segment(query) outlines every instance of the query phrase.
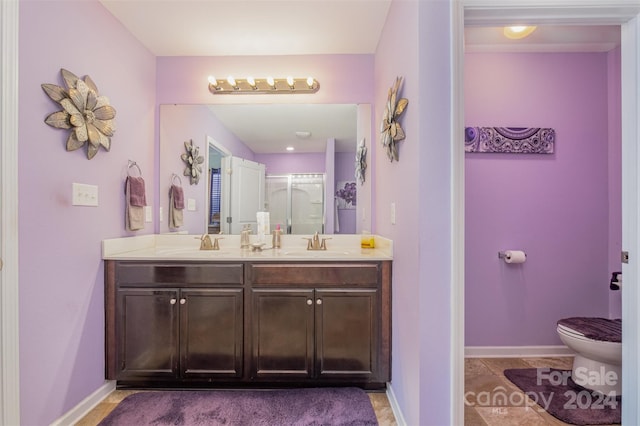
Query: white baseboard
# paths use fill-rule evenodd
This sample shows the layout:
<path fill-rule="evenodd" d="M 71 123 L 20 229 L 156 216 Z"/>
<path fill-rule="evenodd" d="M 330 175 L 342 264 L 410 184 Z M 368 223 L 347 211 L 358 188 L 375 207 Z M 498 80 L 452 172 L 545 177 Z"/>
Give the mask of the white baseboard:
<path fill-rule="evenodd" d="M 96 406 L 108 395 L 116 389 L 116 381 L 106 381 L 103 385 L 62 416 L 53 422 L 52 422 L 50 426 L 61 426 L 74 425 L 87 414 Z"/>
<path fill-rule="evenodd" d="M 559 345 L 555 346 L 469 346 L 465 347 L 465 358 L 495 358 L 499 357 L 504 358 L 518 357 L 522 358 L 531 357 L 547 357 L 572 356 L 576 353 L 564 345 Z"/>
<path fill-rule="evenodd" d="M 393 413 L 397 423 L 400 426 L 406 426 L 407 424 L 403 416 L 392 388 L 391 383 L 387 383 L 387 387 L 386 394 L 390 404 Z"/>

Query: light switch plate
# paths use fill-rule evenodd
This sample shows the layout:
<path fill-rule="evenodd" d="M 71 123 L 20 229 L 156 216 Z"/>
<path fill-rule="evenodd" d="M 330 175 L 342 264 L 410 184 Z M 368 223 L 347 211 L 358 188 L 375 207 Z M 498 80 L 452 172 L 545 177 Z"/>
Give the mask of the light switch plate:
<path fill-rule="evenodd" d="M 159 221 L 162 222 L 163 222 L 163 207 L 159 207 Z"/>
<path fill-rule="evenodd" d="M 72 205 L 77 206 L 98 206 L 98 186 L 94 185 L 76 183 L 72 183 Z"/>
<path fill-rule="evenodd" d="M 150 206 L 145 206 L 145 222 L 147 222 L 148 223 L 153 221 L 152 207 Z"/>
<path fill-rule="evenodd" d="M 190 211 L 195 211 L 196 209 L 196 200 L 192 198 L 189 198 L 187 201 L 187 210 Z"/>

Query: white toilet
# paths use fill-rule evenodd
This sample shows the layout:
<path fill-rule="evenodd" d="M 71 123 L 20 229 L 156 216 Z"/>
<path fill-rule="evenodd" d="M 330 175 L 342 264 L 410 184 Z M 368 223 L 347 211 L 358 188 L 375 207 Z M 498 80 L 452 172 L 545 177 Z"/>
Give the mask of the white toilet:
<path fill-rule="evenodd" d="M 576 353 L 573 363 L 571 379 L 577 384 L 585 388 L 599 392 L 606 395 L 621 395 L 621 386 L 622 376 L 621 365 L 622 361 L 621 320 L 612 320 L 601 318 L 572 317 L 558 321 L 557 331 L 562 342 Z"/>

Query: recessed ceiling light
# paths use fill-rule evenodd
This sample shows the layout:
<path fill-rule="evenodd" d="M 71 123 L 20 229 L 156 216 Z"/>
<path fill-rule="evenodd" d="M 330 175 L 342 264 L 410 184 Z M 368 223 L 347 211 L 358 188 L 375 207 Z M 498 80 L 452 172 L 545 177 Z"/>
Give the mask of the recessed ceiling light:
<path fill-rule="evenodd" d="M 311 132 L 307 131 L 296 131 L 295 134 L 298 138 L 305 139 L 310 137 L 311 136 Z"/>
<path fill-rule="evenodd" d="M 286 149 L 288 151 L 294 151 L 295 148 L 292 146 L 287 146 Z"/>
<path fill-rule="evenodd" d="M 504 28 L 503 32 L 506 37 L 512 39 L 520 39 L 524 38 L 528 36 L 536 30 L 536 26 L 509 26 Z"/>

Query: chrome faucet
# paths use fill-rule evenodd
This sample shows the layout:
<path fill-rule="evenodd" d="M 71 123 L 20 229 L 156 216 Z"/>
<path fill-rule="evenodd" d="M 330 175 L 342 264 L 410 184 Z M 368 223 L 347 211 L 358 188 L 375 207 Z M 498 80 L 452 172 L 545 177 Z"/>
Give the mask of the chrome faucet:
<path fill-rule="evenodd" d="M 326 250 L 326 240 L 332 238 L 324 238 L 320 239 L 318 232 L 315 232 L 312 238 L 305 238 L 308 242 L 307 246 L 307 250 Z"/>

